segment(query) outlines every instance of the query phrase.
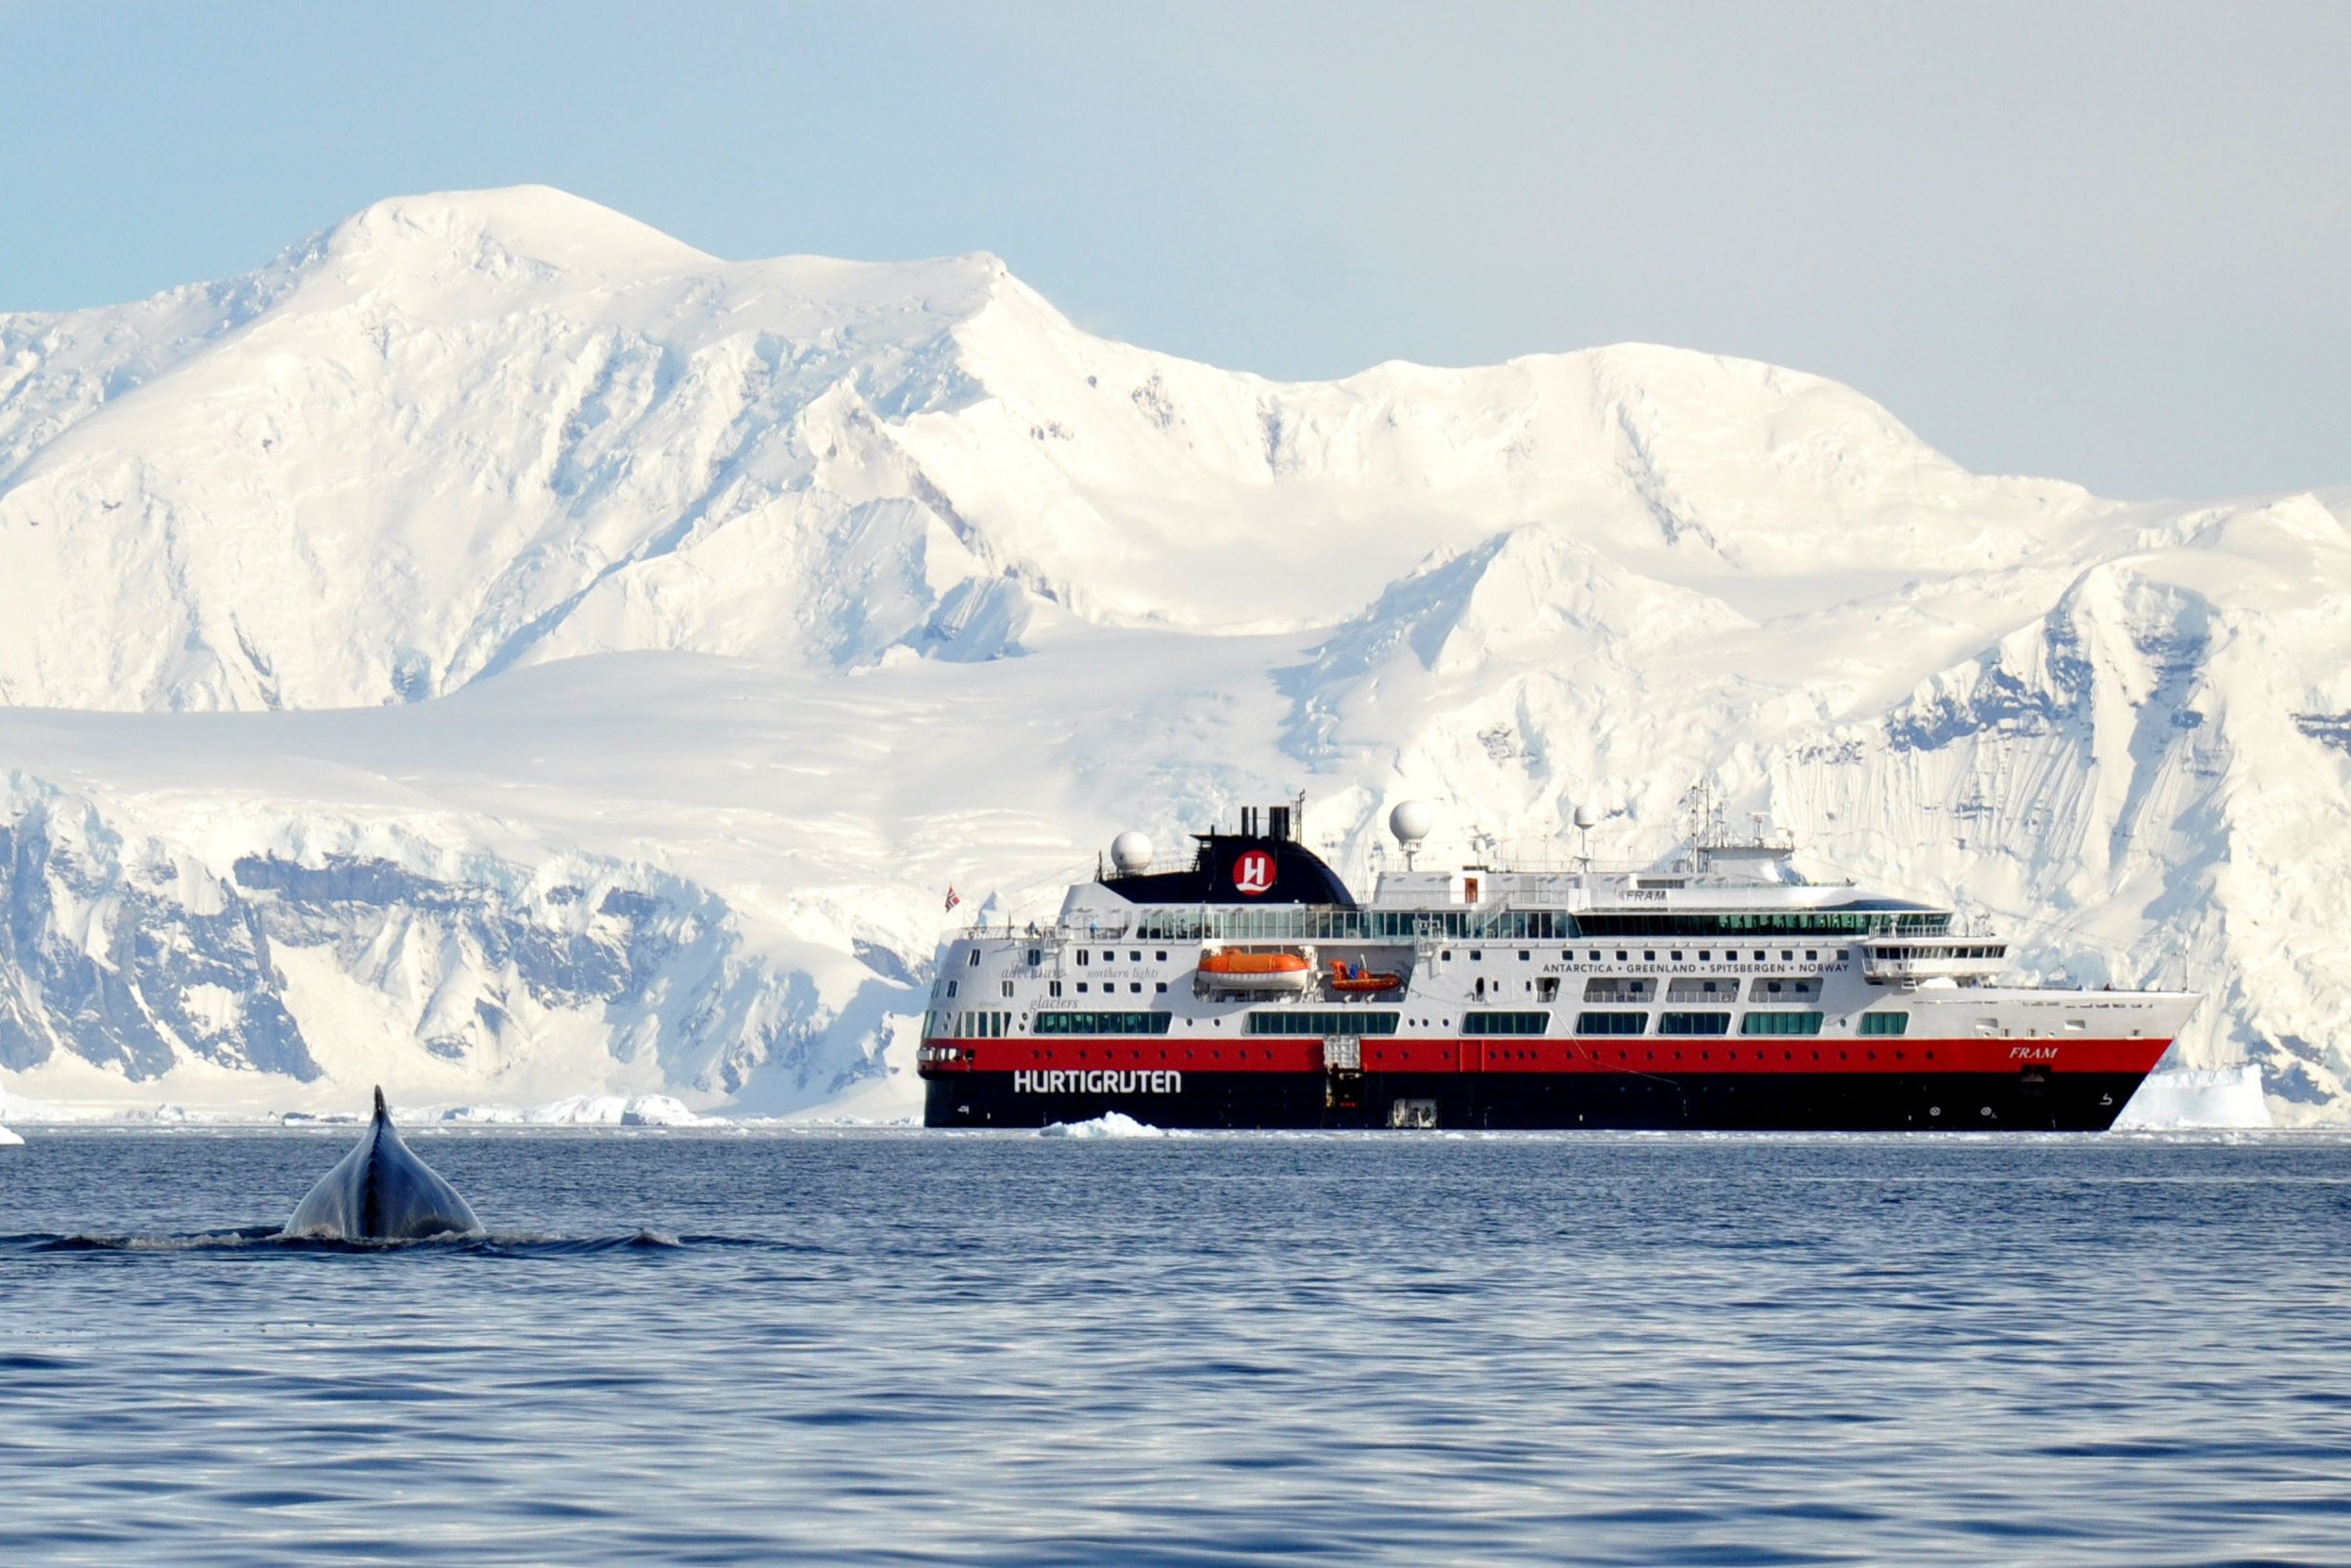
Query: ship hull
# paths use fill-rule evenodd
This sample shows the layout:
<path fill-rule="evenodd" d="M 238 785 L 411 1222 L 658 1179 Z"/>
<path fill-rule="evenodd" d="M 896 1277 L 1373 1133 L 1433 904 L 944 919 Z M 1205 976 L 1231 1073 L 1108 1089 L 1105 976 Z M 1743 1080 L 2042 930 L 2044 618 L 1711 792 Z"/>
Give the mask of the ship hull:
<path fill-rule="evenodd" d="M 2102 1131 L 2109 1127 L 2143 1077 L 2144 1072 L 2018 1073 L 1704 1073 L 1669 1075 L 1594 1073 L 1365 1073 L 1356 1077 L 1318 1073 L 1019 1073 L 961 1070 L 927 1076 L 925 1125 L 936 1127 L 1031 1127 L 1085 1121 L 1115 1112 L 1157 1127 L 1195 1129 L 1358 1129 L 1399 1126 L 1485 1130 L 1829 1131 Z"/>

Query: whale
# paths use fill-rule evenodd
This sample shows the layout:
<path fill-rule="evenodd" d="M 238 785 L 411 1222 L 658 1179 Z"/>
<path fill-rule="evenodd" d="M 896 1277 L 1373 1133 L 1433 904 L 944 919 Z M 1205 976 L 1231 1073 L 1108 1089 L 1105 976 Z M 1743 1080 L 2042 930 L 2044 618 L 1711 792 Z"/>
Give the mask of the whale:
<path fill-rule="evenodd" d="M 280 1233 L 285 1237 L 364 1241 L 408 1241 L 446 1234 L 479 1234 L 484 1228 L 464 1198 L 403 1143 L 392 1125 L 380 1086 L 375 1089 L 372 1120 L 355 1147 L 308 1192 Z"/>

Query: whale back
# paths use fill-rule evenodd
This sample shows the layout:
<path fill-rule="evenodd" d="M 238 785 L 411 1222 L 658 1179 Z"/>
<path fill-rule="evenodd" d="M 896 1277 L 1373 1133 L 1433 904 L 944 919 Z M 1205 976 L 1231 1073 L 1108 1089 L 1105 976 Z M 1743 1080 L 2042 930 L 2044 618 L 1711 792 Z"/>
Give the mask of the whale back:
<path fill-rule="evenodd" d="M 353 1149 L 308 1191 L 285 1226 L 285 1235 L 359 1240 L 412 1240 L 447 1233 L 478 1233 L 483 1227 L 463 1197 L 404 1145 L 393 1127 L 380 1088 L 376 1089 L 372 1121 Z"/>

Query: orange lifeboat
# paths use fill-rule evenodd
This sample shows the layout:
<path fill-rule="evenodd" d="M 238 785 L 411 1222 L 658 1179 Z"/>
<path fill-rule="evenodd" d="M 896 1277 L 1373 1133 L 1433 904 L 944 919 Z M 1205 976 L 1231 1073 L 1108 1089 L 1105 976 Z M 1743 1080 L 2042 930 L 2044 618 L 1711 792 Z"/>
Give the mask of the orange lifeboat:
<path fill-rule="evenodd" d="M 1295 953 L 1228 950 L 1204 955 L 1198 967 L 1221 988 L 1247 990 L 1304 991 L 1312 983 L 1312 969 L 1307 959 Z"/>
<path fill-rule="evenodd" d="M 1335 959 L 1330 962 L 1331 975 L 1328 983 L 1333 991 L 1344 993 L 1376 993 L 1399 988 L 1403 982 L 1401 975 L 1391 972 L 1367 972 L 1359 965 L 1350 965 Z"/>

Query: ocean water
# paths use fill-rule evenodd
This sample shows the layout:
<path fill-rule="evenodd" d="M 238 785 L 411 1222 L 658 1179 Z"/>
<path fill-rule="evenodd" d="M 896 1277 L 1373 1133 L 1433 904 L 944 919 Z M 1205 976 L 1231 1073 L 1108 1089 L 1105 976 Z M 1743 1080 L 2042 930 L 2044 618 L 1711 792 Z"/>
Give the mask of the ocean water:
<path fill-rule="evenodd" d="M 0 1152 L 0 1542 L 10 1562 L 889 1563 L 2341 1563 L 2351 1561 L 2351 1144 L 2333 1140 L 1247 1137 L 1088 1142 L 1012 1136 L 471 1131 L 409 1136 L 496 1233 L 490 1241 L 376 1249 L 283 1246 L 265 1238 L 353 1134 L 26 1130 L 26 1147 Z"/>

